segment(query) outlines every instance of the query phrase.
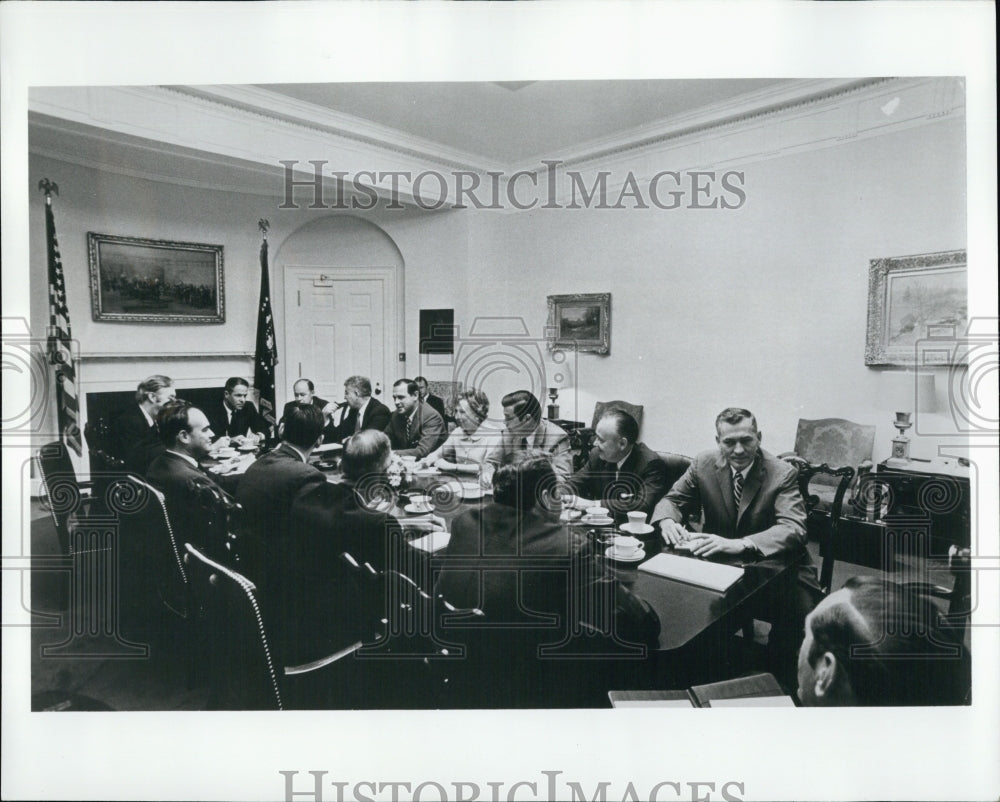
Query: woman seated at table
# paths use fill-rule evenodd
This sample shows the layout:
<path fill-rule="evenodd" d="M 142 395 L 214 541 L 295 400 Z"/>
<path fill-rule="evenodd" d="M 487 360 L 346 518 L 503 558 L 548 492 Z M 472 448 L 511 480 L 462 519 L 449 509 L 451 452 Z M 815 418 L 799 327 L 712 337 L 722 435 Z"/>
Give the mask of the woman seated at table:
<path fill-rule="evenodd" d="M 458 424 L 438 450 L 428 455 L 420 462 L 420 466 L 435 466 L 442 470 L 478 475 L 487 456 L 499 443 L 501 429 L 500 425 L 488 421 L 489 398 L 480 390 L 470 388 L 462 391 L 455 413 Z"/>

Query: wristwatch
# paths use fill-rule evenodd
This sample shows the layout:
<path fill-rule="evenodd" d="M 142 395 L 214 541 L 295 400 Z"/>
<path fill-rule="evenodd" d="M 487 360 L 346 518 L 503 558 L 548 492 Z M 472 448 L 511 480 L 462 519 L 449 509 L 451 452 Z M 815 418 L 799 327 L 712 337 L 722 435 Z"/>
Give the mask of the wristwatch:
<path fill-rule="evenodd" d="M 742 544 L 745 552 L 749 552 L 754 555 L 756 555 L 758 550 L 754 543 L 748 538 L 744 537 L 740 541 Z"/>

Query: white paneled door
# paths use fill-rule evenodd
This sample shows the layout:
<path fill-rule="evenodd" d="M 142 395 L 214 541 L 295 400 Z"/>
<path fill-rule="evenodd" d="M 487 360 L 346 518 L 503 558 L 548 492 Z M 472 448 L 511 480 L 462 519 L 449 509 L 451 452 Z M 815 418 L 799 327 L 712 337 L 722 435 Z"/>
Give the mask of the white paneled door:
<path fill-rule="evenodd" d="M 342 400 L 344 379 L 356 374 L 369 377 L 373 386 L 380 382 L 383 389 L 395 378 L 391 373 L 395 355 L 396 331 L 396 300 L 395 271 L 387 268 L 352 268 L 290 267 L 285 268 L 285 323 L 287 351 L 285 396 L 291 399 L 291 383 L 300 376 L 313 379 L 316 394 L 328 400 Z"/>

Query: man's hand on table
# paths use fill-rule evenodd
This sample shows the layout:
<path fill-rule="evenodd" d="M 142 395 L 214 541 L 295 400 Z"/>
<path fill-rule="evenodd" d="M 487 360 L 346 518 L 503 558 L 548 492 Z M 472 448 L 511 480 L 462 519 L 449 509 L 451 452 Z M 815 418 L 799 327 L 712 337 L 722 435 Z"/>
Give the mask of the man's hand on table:
<path fill-rule="evenodd" d="M 698 533 L 693 533 L 689 541 L 692 555 L 703 557 L 708 557 L 722 554 L 735 555 L 740 555 L 745 551 L 745 546 L 742 540 L 725 538 L 714 534 Z"/>
<path fill-rule="evenodd" d="M 672 519 L 667 518 L 660 521 L 660 526 L 662 537 L 668 545 L 675 547 L 682 544 L 686 544 L 693 538 L 699 536 L 699 533 L 689 531 Z"/>

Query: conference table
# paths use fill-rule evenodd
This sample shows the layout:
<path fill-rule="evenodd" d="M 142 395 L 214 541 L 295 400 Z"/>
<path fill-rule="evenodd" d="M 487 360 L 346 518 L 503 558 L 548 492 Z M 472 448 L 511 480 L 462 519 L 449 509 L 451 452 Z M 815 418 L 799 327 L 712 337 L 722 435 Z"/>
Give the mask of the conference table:
<path fill-rule="evenodd" d="M 621 562 L 604 555 L 604 547 L 619 530 L 618 524 L 599 526 L 569 519 L 564 525 L 593 544 L 594 559 L 607 577 L 613 577 L 653 608 L 661 624 L 656 648 L 649 655 L 657 682 L 668 681 L 679 686 L 704 679 L 704 672 L 736 630 L 749 621 L 755 600 L 778 584 L 787 583 L 790 589 L 797 580 L 797 556 L 743 562 L 735 557 L 712 561 L 743 567 L 743 576 L 724 592 L 647 572 L 639 568 L 659 553 L 680 554 L 686 559 L 701 560 L 666 545 L 658 531 L 641 536 L 646 558 L 636 562 Z M 493 503 L 490 491 L 471 491 L 475 484 L 473 477 L 457 477 L 434 471 L 426 471 L 409 477 L 392 508 L 387 508 L 402 524 L 406 542 L 413 546 L 404 566 L 416 582 L 430 591 L 445 562 L 447 536 L 428 537 L 428 532 L 436 528 L 425 514 L 407 512 L 411 495 L 430 495 L 433 515 L 444 521 L 447 530 L 454 518 L 475 506 Z M 329 483 L 343 482 L 336 449 L 331 449 L 309 460 L 323 471 Z M 554 640 L 563 652 L 572 651 L 573 636 L 568 625 Z M 472 497 L 461 497 L 460 486 Z M 245 457 L 243 471 L 251 459 Z"/>

